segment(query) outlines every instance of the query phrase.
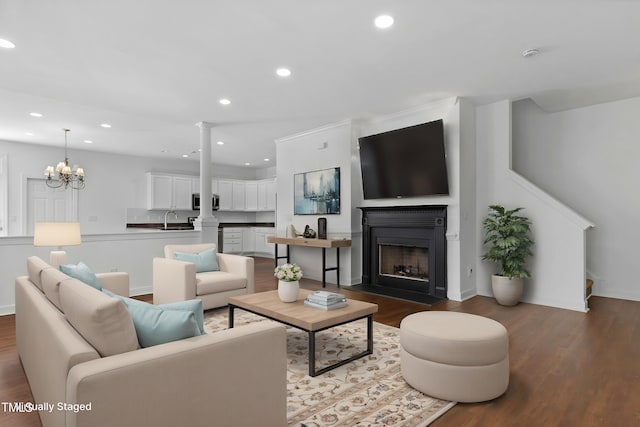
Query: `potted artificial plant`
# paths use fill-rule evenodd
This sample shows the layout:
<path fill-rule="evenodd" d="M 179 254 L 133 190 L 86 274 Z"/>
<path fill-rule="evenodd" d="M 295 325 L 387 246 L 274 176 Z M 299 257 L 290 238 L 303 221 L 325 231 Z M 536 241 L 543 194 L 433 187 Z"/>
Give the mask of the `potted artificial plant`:
<path fill-rule="evenodd" d="M 492 289 L 498 304 L 510 306 L 517 304 L 521 297 L 523 292 L 524 279 L 530 277 L 530 273 L 524 268 L 526 258 L 532 254 L 530 248 L 534 242 L 529 238 L 530 222 L 528 218 L 517 214 L 524 208 L 508 210 L 498 205 L 492 205 L 487 218 L 482 222 L 486 235 L 484 243 L 491 246 L 481 259 L 488 260 L 498 263 L 501 267 L 501 273 L 492 276 Z"/>

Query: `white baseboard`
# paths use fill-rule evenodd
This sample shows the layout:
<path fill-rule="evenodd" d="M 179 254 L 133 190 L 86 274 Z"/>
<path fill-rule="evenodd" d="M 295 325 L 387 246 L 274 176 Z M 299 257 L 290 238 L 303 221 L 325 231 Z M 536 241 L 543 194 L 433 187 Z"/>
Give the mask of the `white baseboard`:
<path fill-rule="evenodd" d="M 461 300 L 464 301 L 465 301 L 474 297 L 478 294 L 475 288 L 474 289 L 470 289 L 463 292 L 462 292 L 461 296 Z"/>
<path fill-rule="evenodd" d="M 130 288 L 130 296 L 136 296 L 140 295 L 153 294 L 153 287 L 151 286 L 144 286 L 140 287 Z"/>
<path fill-rule="evenodd" d="M 640 301 L 640 293 L 636 292 L 622 291 L 607 289 L 607 292 L 598 291 L 597 292 L 595 288 L 592 293 L 592 296 L 612 298 L 627 300 L 634 301 Z"/>
<path fill-rule="evenodd" d="M 15 314 L 15 305 L 11 304 L 13 305 L 9 305 L 1 306 L 0 309 L 0 315 L 6 315 Z"/>

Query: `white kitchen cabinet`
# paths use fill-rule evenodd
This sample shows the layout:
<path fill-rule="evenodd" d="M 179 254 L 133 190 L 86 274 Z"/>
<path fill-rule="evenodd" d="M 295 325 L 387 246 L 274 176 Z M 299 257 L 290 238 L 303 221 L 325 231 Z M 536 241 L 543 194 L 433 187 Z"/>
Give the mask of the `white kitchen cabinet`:
<path fill-rule="evenodd" d="M 276 184 L 274 179 L 268 179 L 256 181 L 251 181 L 228 179 L 212 179 L 212 193 L 220 196 L 219 211 L 274 211 L 276 204 Z M 151 172 L 147 172 L 147 209 L 152 210 L 192 210 L 192 193 L 200 193 L 200 181 L 199 177 Z"/>
<path fill-rule="evenodd" d="M 151 210 L 154 209 L 171 209 L 172 205 L 172 180 L 171 176 L 147 174 L 147 209 Z"/>
<path fill-rule="evenodd" d="M 270 211 L 276 211 L 276 200 L 277 186 L 275 180 L 271 180 L 267 182 L 267 194 L 266 198 L 267 202 L 265 210 Z"/>
<path fill-rule="evenodd" d="M 262 180 L 258 182 L 258 202 L 257 211 L 274 211 L 276 204 L 276 183 L 274 179 L 270 179 L 266 180 Z"/>
<path fill-rule="evenodd" d="M 254 229 L 255 239 L 254 253 L 260 255 L 268 255 L 272 257 L 274 256 L 274 245 L 270 243 L 267 243 L 267 236 L 275 234 L 275 228 L 269 227 L 258 227 Z"/>
<path fill-rule="evenodd" d="M 189 177 L 185 177 L 173 176 L 172 182 L 173 208 L 180 210 L 192 210 L 192 203 L 191 196 L 193 192 L 192 187 L 193 179 Z"/>
<path fill-rule="evenodd" d="M 147 209 L 152 210 L 167 210 L 171 209 L 186 210 L 191 210 L 191 200 L 193 177 L 177 176 L 165 174 L 147 173 Z"/>
<path fill-rule="evenodd" d="M 220 179 L 218 182 L 218 193 L 220 197 L 220 211 L 241 211 L 245 210 L 246 203 L 245 196 L 245 181 L 229 180 Z"/>
<path fill-rule="evenodd" d="M 222 211 L 228 210 L 232 210 L 233 202 L 233 188 L 232 181 L 224 180 L 218 180 L 218 192 L 220 199 L 220 205 L 219 209 Z"/>
<path fill-rule="evenodd" d="M 246 202 L 245 198 L 246 192 L 246 187 L 245 182 L 241 181 L 232 181 L 232 206 L 231 210 L 246 210 Z"/>
<path fill-rule="evenodd" d="M 243 230 L 243 241 L 242 252 L 246 254 L 251 254 L 255 253 L 256 241 L 255 227 L 245 227 Z"/>
<path fill-rule="evenodd" d="M 229 227 L 231 228 L 223 228 L 223 253 L 243 253 L 243 228 Z"/>
<path fill-rule="evenodd" d="M 250 211 L 255 211 L 259 210 L 258 197 L 258 183 L 254 181 L 246 181 L 245 184 L 245 210 Z"/>
<path fill-rule="evenodd" d="M 227 253 L 242 254 L 248 256 L 254 255 L 272 257 L 274 256 L 274 245 L 267 242 L 267 236 L 275 234 L 275 228 L 271 227 L 223 227 L 222 253 Z"/>

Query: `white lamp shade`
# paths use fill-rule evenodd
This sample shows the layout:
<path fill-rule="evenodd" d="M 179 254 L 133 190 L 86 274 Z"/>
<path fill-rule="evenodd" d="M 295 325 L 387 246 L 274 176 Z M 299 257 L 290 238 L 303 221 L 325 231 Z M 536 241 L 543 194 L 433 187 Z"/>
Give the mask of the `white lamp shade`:
<path fill-rule="evenodd" d="M 64 246 L 80 245 L 82 243 L 81 239 L 80 226 L 79 222 L 36 222 L 34 232 L 34 246 L 55 246 L 59 247 Z"/>

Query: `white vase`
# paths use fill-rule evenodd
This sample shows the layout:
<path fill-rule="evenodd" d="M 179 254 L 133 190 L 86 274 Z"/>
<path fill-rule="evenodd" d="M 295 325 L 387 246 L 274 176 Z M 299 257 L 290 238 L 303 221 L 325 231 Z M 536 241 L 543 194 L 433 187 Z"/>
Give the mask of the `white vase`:
<path fill-rule="evenodd" d="M 281 301 L 286 302 L 293 302 L 297 301 L 298 296 L 299 292 L 299 281 L 287 281 L 279 280 L 278 287 L 278 294 Z"/>

